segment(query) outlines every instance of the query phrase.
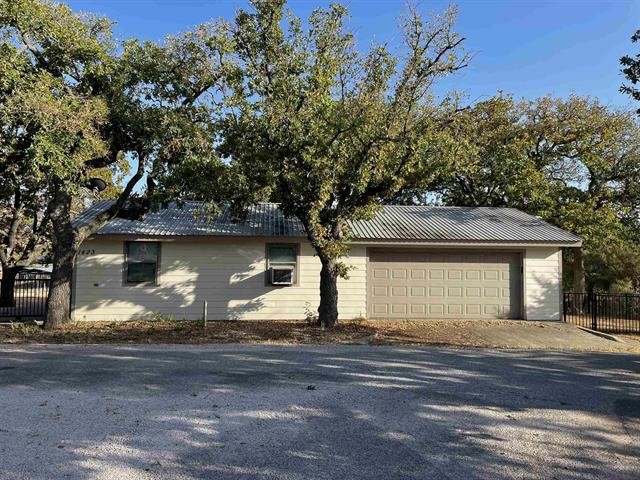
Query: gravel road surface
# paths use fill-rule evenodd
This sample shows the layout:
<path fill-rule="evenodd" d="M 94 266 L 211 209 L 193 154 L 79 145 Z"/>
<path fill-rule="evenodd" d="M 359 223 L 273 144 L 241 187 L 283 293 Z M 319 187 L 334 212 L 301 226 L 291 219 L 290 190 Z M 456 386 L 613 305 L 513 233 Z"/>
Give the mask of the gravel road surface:
<path fill-rule="evenodd" d="M 0 346 L 0 479 L 325 479 L 565 479 L 640 479 L 640 356 L 628 354 L 564 352 L 472 350 L 425 347 L 220 345 L 216 346 L 42 346 Z"/>

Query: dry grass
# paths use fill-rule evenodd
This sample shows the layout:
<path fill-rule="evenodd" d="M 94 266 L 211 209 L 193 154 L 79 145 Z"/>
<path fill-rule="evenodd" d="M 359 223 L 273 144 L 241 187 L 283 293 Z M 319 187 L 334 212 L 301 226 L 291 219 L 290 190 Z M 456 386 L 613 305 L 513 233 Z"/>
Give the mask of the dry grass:
<path fill-rule="evenodd" d="M 127 322 L 78 322 L 67 325 L 61 330 L 45 331 L 38 327 L 0 326 L 0 343 L 116 343 L 120 344 L 163 343 L 192 344 L 221 343 L 296 343 L 300 344 L 347 343 L 375 333 L 373 328 L 361 322 L 342 322 L 336 329 L 326 330 L 298 321 L 231 321 L 209 322 L 206 328 L 198 321 L 129 321 Z"/>
<path fill-rule="evenodd" d="M 191 321 L 79 322 L 70 324 L 61 330 L 50 332 L 34 325 L 12 326 L 0 326 L 0 343 L 51 343 L 82 344 L 86 343 L 145 344 L 173 343 L 178 344 L 261 343 L 288 344 L 335 344 L 346 343 L 381 344 L 420 344 L 471 347 L 514 348 L 589 349 L 589 345 L 573 344 L 566 332 L 575 327 L 559 322 L 534 322 L 507 320 L 430 320 L 426 321 L 360 321 L 342 322 L 334 329 L 324 329 L 299 321 L 230 321 L 210 322 L 205 329 L 201 322 Z M 640 352 L 640 336 L 628 335 L 623 338 L 624 343 L 610 342 L 597 347 L 598 350 Z M 564 343 L 557 343 L 556 337 L 566 339 Z"/>

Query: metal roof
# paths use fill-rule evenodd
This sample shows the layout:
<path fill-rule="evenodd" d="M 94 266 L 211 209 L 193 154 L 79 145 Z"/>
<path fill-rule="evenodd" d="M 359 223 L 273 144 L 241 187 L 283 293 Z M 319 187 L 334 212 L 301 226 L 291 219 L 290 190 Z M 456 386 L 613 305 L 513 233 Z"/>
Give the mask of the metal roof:
<path fill-rule="evenodd" d="M 372 220 L 350 222 L 354 240 L 359 241 L 365 240 L 380 241 L 520 243 L 544 243 L 577 244 L 581 241 L 579 237 L 552 225 L 539 218 L 511 208 L 474 207 L 409 206 L 389 205 L 383 207 Z M 172 204 L 169 208 L 149 213 L 142 222 L 115 218 L 98 230 L 97 235 L 182 236 L 258 236 L 281 237 L 306 237 L 301 221 L 295 218 L 285 218 L 277 203 L 258 203 L 250 208 L 245 219 L 233 219 L 228 208 L 223 208 L 220 215 L 207 216 L 202 213 L 202 204 L 198 202 L 187 202 L 183 207 Z M 74 219 L 77 224 L 82 224 L 109 205 L 109 201 L 100 201 Z"/>

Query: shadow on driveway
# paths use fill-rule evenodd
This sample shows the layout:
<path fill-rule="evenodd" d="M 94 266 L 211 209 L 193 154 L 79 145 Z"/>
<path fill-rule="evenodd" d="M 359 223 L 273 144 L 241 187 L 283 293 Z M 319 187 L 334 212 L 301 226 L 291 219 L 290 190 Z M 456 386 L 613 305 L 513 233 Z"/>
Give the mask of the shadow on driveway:
<path fill-rule="evenodd" d="M 222 479 L 557 478 L 637 478 L 640 474 L 640 355 L 565 352 L 466 350 L 380 346 L 126 346 L 97 346 L 25 346 L 0 348 L 0 478 L 218 478 Z"/>

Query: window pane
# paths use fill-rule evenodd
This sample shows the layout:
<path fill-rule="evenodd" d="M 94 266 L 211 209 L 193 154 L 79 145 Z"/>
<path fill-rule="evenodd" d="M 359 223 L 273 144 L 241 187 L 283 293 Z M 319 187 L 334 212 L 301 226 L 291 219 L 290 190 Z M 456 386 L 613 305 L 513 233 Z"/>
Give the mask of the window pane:
<path fill-rule="evenodd" d="M 158 244 L 149 242 L 132 242 L 128 244 L 128 259 L 129 263 L 135 263 L 139 262 L 144 263 L 157 263 Z"/>
<path fill-rule="evenodd" d="M 129 263 L 127 271 L 127 282 L 132 283 L 155 282 L 155 277 L 156 263 Z"/>
<path fill-rule="evenodd" d="M 269 259 L 270 263 L 296 263 L 296 250 L 295 246 L 285 245 L 273 245 L 269 247 Z"/>

